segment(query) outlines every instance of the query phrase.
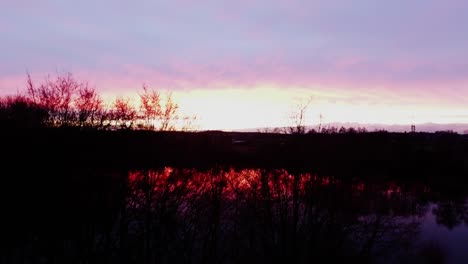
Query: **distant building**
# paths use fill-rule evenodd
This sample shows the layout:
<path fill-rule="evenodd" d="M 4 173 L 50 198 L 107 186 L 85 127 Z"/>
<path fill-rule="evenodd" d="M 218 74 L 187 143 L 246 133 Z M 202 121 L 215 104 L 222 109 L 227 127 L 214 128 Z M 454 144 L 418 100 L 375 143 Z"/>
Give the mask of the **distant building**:
<path fill-rule="evenodd" d="M 411 131 L 412 133 L 416 132 L 416 127 L 413 123 L 411 126 Z"/>

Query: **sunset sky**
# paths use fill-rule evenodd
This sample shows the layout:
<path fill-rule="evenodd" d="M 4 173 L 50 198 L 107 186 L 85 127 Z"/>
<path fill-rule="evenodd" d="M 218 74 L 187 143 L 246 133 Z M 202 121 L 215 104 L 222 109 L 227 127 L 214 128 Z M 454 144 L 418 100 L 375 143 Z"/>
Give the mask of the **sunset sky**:
<path fill-rule="evenodd" d="M 143 83 L 161 91 L 170 90 L 184 113 L 197 115 L 200 129 L 233 129 L 287 125 L 290 113 L 300 101 L 312 97 L 307 117 L 307 124 L 317 124 L 321 113 L 324 122 L 347 122 L 401 124 L 430 122 L 441 123 L 468 123 L 468 0 L 361 0 L 345 1 L 323 0 L 200 1 L 188 0 L 152 1 L 90 0 L 71 1 L 63 0 L 0 0 L 0 95 L 13 94 L 25 88 L 25 73 L 29 71 L 38 82 L 49 73 L 72 72 L 77 79 L 89 81 L 106 99 L 121 95 L 136 96 Z"/>

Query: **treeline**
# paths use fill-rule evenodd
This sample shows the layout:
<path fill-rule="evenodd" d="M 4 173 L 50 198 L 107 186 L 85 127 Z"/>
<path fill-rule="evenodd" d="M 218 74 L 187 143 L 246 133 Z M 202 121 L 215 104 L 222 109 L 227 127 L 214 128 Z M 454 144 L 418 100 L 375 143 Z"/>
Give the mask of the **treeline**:
<path fill-rule="evenodd" d="M 343 126 L 339 127 L 335 126 L 331 126 L 323 127 L 319 126 L 317 129 L 313 128 L 309 130 L 304 126 L 299 127 L 291 126 L 292 127 L 268 129 L 268 128 L 257 131 L 260 132 L 270 133 L 287 134 L 315 134 L 319 133 L 324 134 L 342 134 L 349 133 L 347 134 L 363 133 L 367 133 L 372 131 L 367 130 L 365 127 L 349 127 L 347 128 Z M 384 133 L 389 131 L 383 130 L 376 130 L 372 132 L 380 132 Z"/>
<path fill-rule="evenodd" d="M 25 90 L 14 96 L 7 96 L 0 98 L 0 123 L 20 127 L 76 127 L 102 129 L 146 129 L 163 131 L 182 130 L 192 129 L 196 117 L 184 116 L 179 113 L 179 106 L 173 99 L 171 93 L 162 94 L 144 84 L 139 94 L 139 107 L 134 106 L 128 97 L 118 96 L 113 102 L 106 104 L 97 91 L 86 82 L 75 79 L 71 73 L 57 75 L 55 78 L 48 76 L 43 83 L 36 84 L 28 73 L 27 78 L 27 86 Z"/>

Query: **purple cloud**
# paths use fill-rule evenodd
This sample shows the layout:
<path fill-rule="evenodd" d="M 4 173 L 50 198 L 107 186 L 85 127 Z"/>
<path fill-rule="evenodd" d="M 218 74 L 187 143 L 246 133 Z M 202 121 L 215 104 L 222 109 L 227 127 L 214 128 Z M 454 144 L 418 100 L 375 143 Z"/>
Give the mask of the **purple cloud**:
<path fill-rule="evenodd" d="M 42 2 L 22 0 L 0 2 L 0 30 L 2 37 L 0 44 L 0 93 L 14 92 L 23 83 L 14 84 L 14 80 L 20 81 L 26 70 L 41 75 L 58 71 L 72 71 L 78 75 L 87 76 L 103 90 L 122 89 L 133 89 L 145 82 L 152 82 L 172 89 L 213 88 L 224 86 L 235 87 L 253 87 L 259 84 L 266 83 L 286 88 L 294 86 L 310 88 L 327 86 L 348 91 L 383 91 L 418 97 L 422 93 L 445 97 L 447 101 L 456 94 L 468 97 L 468 39 L 467 24 L 468 2 L 459 0 L 437 1 L 433 0 L 391 1 L 360 0 L 356 1 L 266 1 L 191 1 L 187 0 L 167 1 L 67 1 L 47 0 Z"/>

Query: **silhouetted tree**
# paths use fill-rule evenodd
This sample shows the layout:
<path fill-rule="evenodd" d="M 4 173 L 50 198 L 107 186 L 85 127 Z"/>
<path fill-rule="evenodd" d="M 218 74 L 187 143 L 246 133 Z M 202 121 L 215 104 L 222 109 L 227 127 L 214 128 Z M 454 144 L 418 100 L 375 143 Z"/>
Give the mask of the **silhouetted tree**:
<path fill-rule="evenodd" d="M 21 108 L 36 109 L 37 124 L 42 123 L 47 126 L 56 127 L 67 126 L 93 127 L 98 129 L 119 128 L 132 129 L 136 123 L 139 128 L 154 129 L 161 131 L 171 131 L 179 129 L 184 131 L 193 130 L 196 116 L 180 116 L 179 111 L 179 106 L 174 100 L 170 92 L 165 95 L 163 104 L 159 91 L 151 90 L 143 84 L 143 92 L 139 94 L 141 104 L 138 112 L 128 98 L 118 97 L 108 108 L 104 105 L 103 101 L 95 88 L 89 86 L 88 83 L 76 80 L 70 72 L 66 74 L 59 74 L 54 78 L 48 75 L 44 82 L 36 85 L 29 74 L 27 74 L 27 84 L 25 96 L 19 96 L 14 100 L 10 98 L 1 98 L 0 113 L 0 120 L 12 122 L 13 111 L 18 116 Z M 29 110 L 30 116 L 16 119 L 31 123 L 34 114 Z"/>
<path fill-rule="evenodd" d="M 143 128 L 155 129 L 161 131 L 172 131 L 178 129 L 185 131 L 194 129 L 194 123 L 197 119 L 196 116 L 181 116 L 179 113 L 179 105 L 174 101 L 170 92 L 162 96 L 158 91 L 149 89 L 147 85 L 143 85 L 143 92 L 139 94 L 140 100 L 140 113 L 139 118 L 145 122 Z M 165 97 L 165 101 L 162 105 L 162 97 Z"/>
<path fill-rule="evenodd" d="M 335 126 L 326 126 L 328 127 L 323 127 L 321 131 L 320 132 L 320 133 L 329 134 L 335 134 L 339 132 L 339 129 Z M 349 132 L 344 128 L 347 131 L 343 132 L 345 133 Z"/>
<path fill-rule="evenodd" d="M 296 107 L 298 107 L 292 112 L 290 117 L 293 124 L 293 126 L 289 127 L 289 133 L 294 134 L 305 134 L 306 130 L 305 126 L 306 118 L 306 112 L 312 100 L 312 98 L 308 98 L 305 102 L 299 102 Z"/>
<path fill-rule="evenodd" d="M 74 105 L 76 109 L 78 117 L 78 122 L 79 126 L 83 127 L 88 126 L 97 126 L 101 124 L 102 117 L 104 111 L 103 104 L 101 97 L 99 96 L 94 88 L 89 87 L 87 83 L 78 88 L 78 96 L 75 98 Z"/>
<path fill-rule="evenodd" d="M 357 130 L 358 133 L 367 133 L 368 132 L 366 128 L 364 127 L 358 127 Z"/>
<path fill-rule="evenodd" d="M 140 98 L 140 105 L 141 117 L 145 120 L 147 128 L 154 129 L 156 120 L 158 120 L 162 114 L 161 100 L 159 92 L 153 90 L 149 90 L 148 85 L 143 85 L 143 92 L 139 94 Z"/>
<path fill-rule="evenodd" d="M 118 128 L 125 129 L 130 129 L 133 127 L 135 120 L 136 122 L 137 113 L 134 107 L 130 104 L 130 100 L 129 98 L 121 97 L 117 97 L 114 102 L 113 104 L 112 117 L 112 121 L 115 122 L 115 126 Z"/>
<path fill-rule="evenodd" d="M 35 86 L 29 74 L 27 76 L 27 94 L 29 99 L 33 102 L 39 105 L 48 111 L 49 119 L 49 125 L 56 126 L 68 125 L 75 120 L 75 113 L 72 104 L 77 91 L 86 85 L 85 83 L 76 81 L 70 72 L 63 75 L 58 74 L 56 78 L 48 76 L 43 83 L 38 86 Z"/>
<path fill-rule="evenodd" d="M 188 131 L 195 130 L 196 128 L 195 121 L 196 123 L 197 117 L 198 116 L 194 115 L 192 116 L 184 116 L 181 118 L 180 119 L 182 122 L 180 130 L 183 131 Z"/>
<path fill-rule="evenodd" d="M 0 99 L 0 121 L 6 124 L 13 125 L 17 127 L 32 127 L 43 126 L 47 120 L 48 116 L 46 110 L 30 100 L 24 96 L 18 95 L 16 96 L 11 96 L 5 97 Z"/>
<path fill-rule="evenodd" d="M 161 125 L 160 130 L 163 131 L 170 131 L 175 130 L 175 124 L 174 124 L 179 118 L 178 112 L 179 106 L 178 104 L 173 101 L 171 92 L 166 95 L 166 101 L 160 118 L 161 120 Z"/>

